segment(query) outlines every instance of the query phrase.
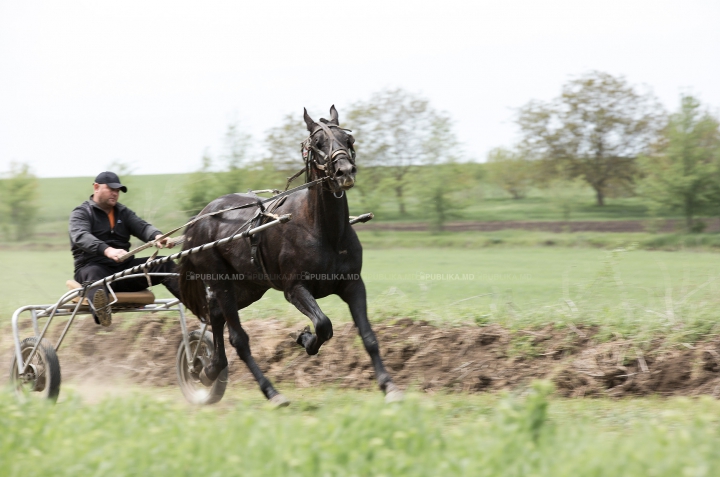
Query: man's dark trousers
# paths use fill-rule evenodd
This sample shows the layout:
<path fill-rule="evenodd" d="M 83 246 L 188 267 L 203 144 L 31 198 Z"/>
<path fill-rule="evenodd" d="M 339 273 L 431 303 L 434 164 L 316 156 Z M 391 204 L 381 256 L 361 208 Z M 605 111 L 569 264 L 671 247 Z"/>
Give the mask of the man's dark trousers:
<path fill-rule="evenodd" d="M 77 282 L 81 284 L 85 282 L 93 282 L 144 263 L 148 260 L 148 256 L 141 258 L 135 258 L 112 265 L 108 265 L 91 263 L 81 268 L 76 272 L 74 277 Z M 145 290 L 148 286 L 148 282 L 145 276 L 135 278 L 123 279 L 114 282 L 110 285 L 115 292 L 135 292 Z M 163 284 L 176 298 L 180 299 L 178 280 L 177 276 L 163 277 L 156 277 L 150 276 L 152 285 Z M 177 266 L 171 261 L 150 267 L 148 272 L 153 273 L 176 273 Z M 88 290 L 87 297 L 91 304 L 95 293 L 99 287 Z M 107 287 L 105 287 L 106 292 L 108 292 Z M 158 259 L 163 257 L 155 257 Z"/>

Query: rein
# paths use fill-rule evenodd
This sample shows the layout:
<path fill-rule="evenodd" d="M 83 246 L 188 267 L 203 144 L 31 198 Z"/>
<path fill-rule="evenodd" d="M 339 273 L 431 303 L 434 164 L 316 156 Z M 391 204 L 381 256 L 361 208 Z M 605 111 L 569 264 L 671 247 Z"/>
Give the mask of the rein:
<path fill-rule="evenodd" d="M 324 183 L 329 180 L 334 180 L 337 171 L 335 164 L 341 155 L 345 155 L 354 166 L 355 164 L 355 151 L 353 147 L 345 147 L 332 132 L 331 128 L 341 129 L 350 132 L 350 130 L 341 128 L 337 125 L 319 122 L 316 129 L 312 131 L 306 140 L 301 143 L 302 149 L 302 155 L 305 162 L 305 167 L 287 179 L 286 187 L 284 191 L 269 198 L 212 212 L 197 216 L 186 223 L 162 235 L 157 239 L 146 243 L 132 250 L 120 257 L 119 261 L 123 261 L 137 253 L 153 246 L 158 242 L 169 237 L 176 232 L 205 218 L 231 211 L 253 207 L 262 207 L 262 204 L 274 201 L 320 183 L 324 188 Z M 329 142 L 329 155 L 312 144 L 312 138 L 320 131 L 324 132 Z M 300 176 L 305 171 L 306 182 L 300 186 L 287 190 L 293 180 Z M 324 177 L 313 180 L 309 180 L 311 175 L 310 169 L 312 166 L 325 173 Z M 332 193 L 334 197 L 339 199 L 343 197 L 345 191 L 341 191 L 339 196 L 329 188 L 324 189 Z M 322 158 L 322 162 L 318 161 L 318 157 Z M 332 165 L 332 174 L 330 171 Z"/>
<path fill-rule="evenodd" d="M 286 190 L 269 198 L 246 204 L 235 206 L 221 210 L 197 216 L 186 223 L 162 235 L 157 239 L 146 243 L 128 252 L 120 257 L 119 261 L 123 261 L 137 253 L 153 246 L 159 241 L 169 237 L 176 232 L 205 218 L 221 214 L 226 212 L 253 207 L 261 207 L 262 204 L 276 200 L 294 193 L 324 182 L 330 177 L 323 177 L 318 179 L 311 181 L 289 190 Z"/>

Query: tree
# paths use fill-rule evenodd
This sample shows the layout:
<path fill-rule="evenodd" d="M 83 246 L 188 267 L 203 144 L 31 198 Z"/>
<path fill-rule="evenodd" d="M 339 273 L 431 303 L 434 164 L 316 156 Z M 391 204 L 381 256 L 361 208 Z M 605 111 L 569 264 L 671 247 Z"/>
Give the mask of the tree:
<path fill-rule="evenodd" d="M 223 141 L 224 149 L 221 157 L 226 163 L 229 170 L 238 169 L 247 166 L 251 159 L 249 152 L 252 140 L 252 136 L 248 133 L 240 129 L 239 122 L 229 124 Z"/>
<path fill-rule="evenodd" d="M 550 170 L 561 170 L 569 178 L 581 178 L 594 189 L 598 206 L 604 205 L 607 193 L 611 188 L 631 187 L 637 174 L 636 160 L 639 154 L 646 152 L 657 137 L 662 124 L 663 113 L 655 98 L 649 93 L 640 94 L 621 77 L 617 78 L 603 72 L 593 71 L 563 85 L 561 96 L 549 103 L 532 101 L 520 109 L 517 121 L 523 135 L 522 147 L 529 154 L 534 154 L 541 158 Z"/>
<path fill-rule="evenodd" d="M 107 166 L 107 170 L 115 173 L 122 179 L 126 176 L 130 176 L 134 174 L 136 168 L 133 164 L 129 163 L 116 159 Z"/>
<path fill-rule="evenodd" d="M 552 203 L 560 213 L 563 221 L 569 221 L 572 214 L 582 202 L 583 195 L 588 194 L 587 185 L 581 178 L 567 179 L 560 176 L 549 182 L 542 185 L 546 188 L 546 194 L 552 199 Z"/>
<path fill-rule="evenodd" d="M 422 167 L 413 177 L 418 178 L 413 187 L 423 206 L 423 216 L 429 219 L 430 229 L 434 232 L 442 232 L 445 224 L 448 220 L 460 217 L 459 211 L 467 206 L 471 201 L 464 195 L 464 191 L 472 184 L 473 178 L 467 174 L 467 169 L 460 164 L 453 161 L 445 163 Z"/>
<path fill-rule="evenodd" d="M 36 176 L 32 174 L 28 164 L 11 163 L 11 168 L 6 178 L 0 180 L 0 220 L 6 229 L 10 227 L 14 228 L 14 238 L 18 241 L 31 238 L 38 209 L 38 182 Z"/>
<path fill-rule="evenodd" d="M 406 192 L 412 172 L 420 165 L 439 164 L 453 160 L 458 154 L 458 142 L 452 128 L 452 123 L 448 116 L 434 109 L 428 100 L 399 89 L 381 91 L 372 95 L 370 99 L 353 104 L 348 114 L 348 123 L 356 140 L 356 148 L 359 162 L 379 173 L 390 181 L 401 215 L 407 215 L 406 200 Z M 364 187 L 372 187 L 375 181 L 366 181 Z"/>
<path fill-rule="evenodd" d="M 105 170 L 115 172 L 121 180 L 122 184 L 128 187 L 128 190 L 134 189 L 135 182 L 133 176 L 137 168 L 134 164 L 115 159 L 107 165 Z M 152 220 L 152 218 L 147 216 L 146 211 L 136 209 L 141 202 L 141 197 L 145 197 L 147 199 L 150 191 L 144 191 L 142 196 L 141 196 L 136 192 L 128 196 L 123 197 L 122 202 L 130 206 L 137 212 L 142 212 L 142 217 L 147 217 L 146 220 Z M 143 205 L 148 205 L 146 201 L 142 201 Z"/>
<path fill-rule="evenodd" d="M 238 122 L 229 124 L 223 141 L 223 151 L 220 157 L 225 164 L 226 170 L 216 175 L 219 195 L 231 193 L 240 192 L 244 186 L 245 178 L 244 170 L 248 168 L 252 162 L 250 151 L 252 140 L 252 136 L 241 129 Z"/>
<path fill-rule="evenodd" d="M 700 102 L 692 96 L 684 95 L 678 111 L 670 116 L 661 140 L 656 144 L 652 154 L 641 157 L 640 164 L 645 176 L 640 185 L 641 193 L 658 204 L 684 213 L 687 231 L 699 231 L 702 225 L 694 221 L 698 214 L 711 213 L 718 205 L 720 182 L 720 122 L 707 111 L 702 111 Z"/>
<path fill-rule="evenodd" d="M 507 192 L 512 195 L 513 199 L 519 199 L 525 197 L 533 181 L 535 164 L 518 152 L 505 148 L 495 148 L 489 152 L 487 163 L 488 176 L 489 180 L 502 188 Z"/>
<path fill-rule="evenodd" d="M 301 154 L 301 143 L 308 137 L 307 128 L 301 114 L 287 114 L 283 119 L 280 125 L 272 128 L 267 131 L 265 139 L 266 150 L 268 154 L 265 160 L 271 164 L 275 170 L 291 172 L 297 172 L 303 167 L 304 163 Z"/>
<path fill-rule="evenodd" d="M 219 195 L 217 192 L 217 184 L 215 174 L 211 172 L 212 164 L 212 158 L 207 150 L 202 159 L 202 165 L 200 169 L 190 174 L 187 179 L 181 204 L 184 210 L 191 216 L 195 215 L 201 211 L 208 203 Z"/>

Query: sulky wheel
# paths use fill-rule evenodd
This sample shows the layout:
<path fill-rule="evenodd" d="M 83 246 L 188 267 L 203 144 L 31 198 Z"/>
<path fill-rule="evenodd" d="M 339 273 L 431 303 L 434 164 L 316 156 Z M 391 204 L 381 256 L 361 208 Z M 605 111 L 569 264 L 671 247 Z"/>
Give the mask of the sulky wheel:
<path fill-rule="evenodd" d="M 60 391 L 61 377 L 60 364 L 54 348 L 50 342 L 44 339 L 40 343 L 35 354 L 27 366 L 24 374 L 20 375 L 17 358 L 14 352 L 10 370 L 10 382 L 19 398 L 37 397 L 56 401 Z M 21 353 L 24 362 L 26 362 L 37 342 L 37 338 L 31 337 L 22 341 L 20 345 Z"/>
<path fill-rule="evenodd" d="M 177 373 L 179 385 L 184 396 L 192 404 L 212 404 L 221 400 L 225 392 L 228 380 L 228 371 L 227 367 L 222 371 L 214 382 L 209 386 L 204 385 L 199 378 L 199 374 L 205 364 L 211 359 L 214 349 L 213 340 L 208 331 L 201 337 L 201 331 L 197 330 L 190 333 L 188 337 L 189 341 L 191 356 L 187 356 L 184 343 L 181 339 L 177 354 Z M 198 344 L 200 347 L 193 365 L 189 367 L 189 362 Z"/>

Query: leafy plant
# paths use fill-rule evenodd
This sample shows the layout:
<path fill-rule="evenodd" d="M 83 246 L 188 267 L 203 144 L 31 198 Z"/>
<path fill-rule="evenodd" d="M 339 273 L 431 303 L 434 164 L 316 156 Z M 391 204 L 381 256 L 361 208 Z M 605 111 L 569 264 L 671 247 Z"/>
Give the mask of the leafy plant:
<path fill-rule="evenodd" d="M 720 204 L 720 132 L 720 122 L 707 111 L 702 111 L 700 102 L 692 96 L 682 96 L 680 110 L 671 115 L 664 131 L 664 137 L 656 144 L 654 152 L 641 158 L 640 165 L 645 176 L 640 185 L 641 193 L 657 205 L 680 211 L 684 215 L 686 231 L 696 233 L 702 232 L 707 224 L 695 219 L 699 214 L 716 215 L 716 210 Z"/>
<path fill-rule="evenodd" d="M 16 241 L 28 240 L 32 236 L 35 224 L 35 219 L 39 206 L 38 181 L 35 175 L 31 172 L 29 164 L 12 163 L 10 170 L 0 182 L 0 222 L 7 231 L 14 229 L 13 236 Z"/>

